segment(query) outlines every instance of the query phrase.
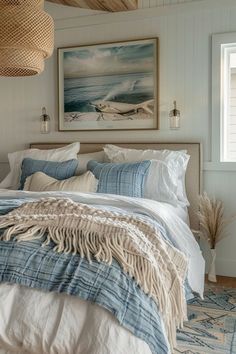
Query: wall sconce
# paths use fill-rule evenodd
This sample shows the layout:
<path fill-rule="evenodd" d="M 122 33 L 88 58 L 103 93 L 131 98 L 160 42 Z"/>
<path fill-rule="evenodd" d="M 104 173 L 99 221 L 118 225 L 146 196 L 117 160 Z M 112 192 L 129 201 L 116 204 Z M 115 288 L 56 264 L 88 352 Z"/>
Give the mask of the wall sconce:
<path fill-rule="evenodd" d="M 176 130 L 180 128 L 180 112 L 177 108 L 176 101 L 174 101 L 174 109 L 170 111 L 169 115 L 170 121 L 170 129 Z"/>
<path fill-rule="evenodd" d="M 45 134 L 50 133 L 50 116 L 46 113 L 46 109 L 44 106 L 42 109 L 42 115 L 40 117 L 40 130 L 41 134 Z"/>

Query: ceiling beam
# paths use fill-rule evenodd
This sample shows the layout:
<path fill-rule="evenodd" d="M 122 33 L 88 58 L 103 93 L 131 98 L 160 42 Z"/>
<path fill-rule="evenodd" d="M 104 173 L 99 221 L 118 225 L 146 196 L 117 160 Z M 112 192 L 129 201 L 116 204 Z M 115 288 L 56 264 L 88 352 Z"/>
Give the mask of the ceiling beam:
<path fill-rule="evenodd" d="M 55 3 L 70 6 L 83 8 L 87 8 L 95 10 L 107 11 L 114 12 L 134 10 L 138 8 L 138 0 L 85 0 L 46 0 L 53 3 Z"/>

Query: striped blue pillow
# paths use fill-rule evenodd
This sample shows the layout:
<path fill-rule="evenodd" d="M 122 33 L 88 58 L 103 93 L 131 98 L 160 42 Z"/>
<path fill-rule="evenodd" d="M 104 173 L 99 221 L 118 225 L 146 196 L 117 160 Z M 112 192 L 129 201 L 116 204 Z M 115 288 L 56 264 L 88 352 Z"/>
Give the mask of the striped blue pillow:
<path fill-rule="evenodd" d="M 145 161 L 133 163 L 99 163 L 95 161 L 89 161 L 87 167 L 95 176 L 99 180 L 97 192 L 100 193 L 107 193 L 112 194 L 123 195 L 133 197 L 143 197 L 144 193 L 144 187 L 145 181 L 151 162 L 149 161 Z"/>
<path fill-rule="evenodd" d="M 59 180 L 63 180 L 71 177 L 75 175 L 78 164 L 78 159 L 72 159 L 67 161 L 59 162 L 52 161 L 38 160 L 30 158 L 25 158 L 22 163 L 21 168 L 21 172 L 20 187 L 19 189 L 23 190 L 26 178 L 37 172 L 42 172 L 46 174 L 51 177 L 55 178 Z"/>

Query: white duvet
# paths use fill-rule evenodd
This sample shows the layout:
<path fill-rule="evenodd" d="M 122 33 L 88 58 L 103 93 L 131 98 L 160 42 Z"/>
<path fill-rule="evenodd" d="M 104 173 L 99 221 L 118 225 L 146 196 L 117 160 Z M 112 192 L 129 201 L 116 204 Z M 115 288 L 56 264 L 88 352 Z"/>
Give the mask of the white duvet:
<path fill-rule="evenodd" d="M 0 284 L 0 354 L 13 353 L 24 354 L 115 354 L 152 354 L 147 344 L 119 325 L 118 321 L 106 310 L 96 305 L 74 297 L 62 294 L 46 293 L 16 285 Z M 189 284 L 193 290 L 203 296 L 205 263 L 199 247 L 188 226 L 178 215 L 178 210 L 166 203 L 159 203 L 152 200 L 99 194 L 45 192 L 40 193 L 40 197 L 57 196 L 69 197 L 74 200 L 84 203 L 100 205 L 111 205 L 129 211 L 137 211 L 148 215 L 162 223 L 179 249 L 187 255 L 189 260 L 188 279 Z M 38 197 L 39 194 L 31 192 L 0 190 L 0 197 Z"/>

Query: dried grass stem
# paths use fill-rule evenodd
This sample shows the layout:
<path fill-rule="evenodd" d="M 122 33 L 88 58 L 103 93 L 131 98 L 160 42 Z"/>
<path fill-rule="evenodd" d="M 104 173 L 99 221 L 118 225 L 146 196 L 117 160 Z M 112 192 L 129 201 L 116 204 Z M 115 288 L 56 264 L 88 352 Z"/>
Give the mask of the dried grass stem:
<path fill-rule="evenodd" d="M 203 236 L 209 243 L 211 249 L 215 249 L 217 243 L 223 239 L 228 235 L 224 233 L 225 227 L 236 218 L 236 216 L 233 216 L 228 219 L 224 218 L 224 206 L 222 201 L 215 198 L 209 198 L 205 191 L 203 194 L 199 196 L 199 210 L 198 215 L 200 223 L 201 232 Z"/>

